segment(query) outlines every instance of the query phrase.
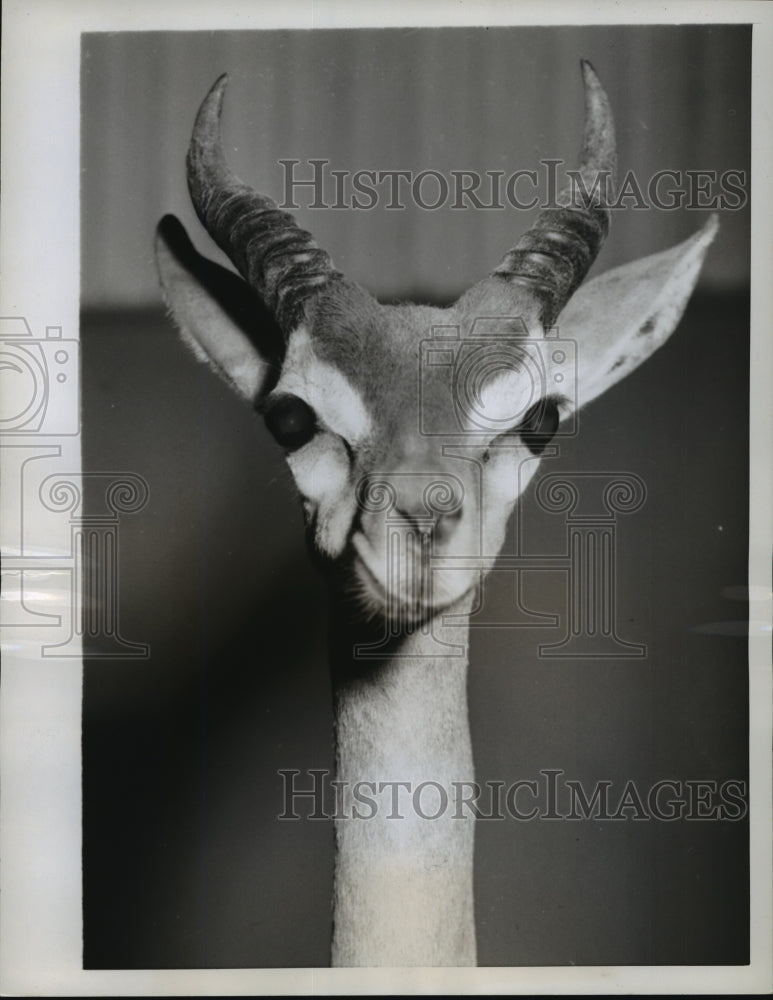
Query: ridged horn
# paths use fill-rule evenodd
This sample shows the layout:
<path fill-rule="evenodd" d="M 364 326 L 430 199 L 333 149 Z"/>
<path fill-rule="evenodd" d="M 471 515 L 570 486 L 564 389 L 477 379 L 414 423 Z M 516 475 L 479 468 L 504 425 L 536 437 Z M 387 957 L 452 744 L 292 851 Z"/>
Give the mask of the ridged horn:
<path fill-rule="evenodd" d="M 608 99 L 590 62 L 581 60 L 585 90 L 585 124 L 579 171 L 582 184 L 569 184 L 556 198 L 557 207 L 543 210 L 534 225 L 505 256 L 492 275 L 530 288 L 541 303 L 541 320 L 546 325 L 552 324 L 572 294 L 582 281 L 596 258 L 609 229 L 610 219 L 609 203 L 613 196 L 616 179 L 617 161 L 614 124 Z"/>
<path fill-rule="evenodd" d="M 317 246 L 311 234 L 298 227 L 292 215 L 279 209 L 273 200 L 258 193 L 238 179 L 227 164 L 222 147 L 220 119 L 228 78 L 224 73 L 215 83 L 201 105 L 195 122 L 187 156 L 187 178 L 192 203 L 203 226 L 271 311 L 281 329 L 287 334 L 302 321 L 305 304 L 331 281 L 341 277 L 328 254 Z"/>

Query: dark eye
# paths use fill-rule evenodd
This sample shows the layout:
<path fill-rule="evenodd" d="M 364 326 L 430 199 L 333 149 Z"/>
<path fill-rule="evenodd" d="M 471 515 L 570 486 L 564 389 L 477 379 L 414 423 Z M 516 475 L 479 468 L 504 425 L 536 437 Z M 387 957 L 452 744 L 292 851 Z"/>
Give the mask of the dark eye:
<path fill-rule="evenodd" d="M 560 420 L 558 408 L 554 400 L 548 399 L 543 399 L 529 409 L 519 427 L 519 432 L 524 443 L 534 455 L 540 455 L 551 441 L 557 430 Z"/>
<path fill-rule="evenodd" d="M 271 405 L 264 414 L 265 424 L 279 445 L 292 452 L 310 441 L 317 431 L 317 424 L 315 412 L 305 401 L 295 396 L 284 396 Z"/>

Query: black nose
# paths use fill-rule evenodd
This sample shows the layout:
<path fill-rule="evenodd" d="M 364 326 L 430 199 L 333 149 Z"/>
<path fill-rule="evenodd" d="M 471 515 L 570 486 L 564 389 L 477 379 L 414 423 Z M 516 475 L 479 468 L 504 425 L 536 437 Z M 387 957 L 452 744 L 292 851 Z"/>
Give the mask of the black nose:
<path fill-rule="evenodd" d="M 462 509 L 461 505 L 448 512 L 438 511 L 428 511 L 424 505 L 404 504 L 398 504 L 395 509 L 414 531 L 427 535 L 440 541 L 444 541 L 452 535 L 462 517 Z"/>

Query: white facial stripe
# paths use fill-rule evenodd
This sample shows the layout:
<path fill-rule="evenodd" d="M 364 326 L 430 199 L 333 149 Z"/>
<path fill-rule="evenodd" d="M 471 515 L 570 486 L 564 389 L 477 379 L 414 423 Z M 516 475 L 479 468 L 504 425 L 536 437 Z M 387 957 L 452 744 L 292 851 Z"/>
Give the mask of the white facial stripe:
<path fill-rule="evenodd" d="M 317 503 L 341 494 L 347 487 L 349 475 L 349 463 L 344 452 L 338 449 L 330 437 L 323 434 L 309 444 L 299 450 L 288 455 L 287 460 L 299 490 L 305 498 Z"/>
<path fill-rule="evenodd" d="M 349 481 L 350 473 L 349 459 L 342 444 L 332 435 L 324 432 L 315 437 L 310 443 L 287 456 L 287 461 L 303 499 L 307 517 L 316 519 L 316 544 L 323 551 L 332 556 L 337 556 L 343 550 L 357 506 L 354 492 Z"/>
<path fill-rule="evenodd" d="M 343 438 L 352 446 L 356 446 L 368 438 L 372 430 L 372 421 L 360 393 L 337 368 L 323 361 L 316 356 L 309 333 L 303 326 L 291 334 L 282 373 L 275 391 L 291 393 L 304 399 L 314 410 L 322 425 Z"/>
<path fill-rule="evenodd" d="M 339 556 L 344 550 L 357 509 L 357 504 L 354 493 L 350 492 L 341 497 L 339 502 L 324 508 L 320 508 L 317 524 L 317 546 L 331 557 Z"/>

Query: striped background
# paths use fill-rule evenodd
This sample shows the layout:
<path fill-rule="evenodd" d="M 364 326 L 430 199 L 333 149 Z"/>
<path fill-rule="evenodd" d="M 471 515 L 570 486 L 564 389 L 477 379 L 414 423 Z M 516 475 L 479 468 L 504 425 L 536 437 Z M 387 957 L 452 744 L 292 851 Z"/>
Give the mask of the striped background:
<path fill-rule="evenodd" d="M 749 30 L 744 26 L 528 28 L 90 34 L 83 36 L 82 125 L 83 305 L 104 307 L 158 304 L 159 297 L 150 248 L 156 220 L 169 210 L 181 217 L 201 246 L 218 255 L 199 228 L 189 204 L 184 175 L 184 157 L 196 108 L 216 77 L 225 70 L 232 76 L 223 123 L 230 162 L 242 177 L 279 200 L 283 194 L 283 159 L 329 158 L 331 169 L 471 170 L 534 169 L 541 157 L 560 157 L 574 165 L 582 128 L 581 56 L 591 59 L 610 95 L 618 126 L 621 171 L 634 168 L 644 184 L 659 169 L 743 169 L 749 168 Z M 449 298 L 492 268 L 534 217 L 530 211 L 453 211 L 448 205 L 428 212 L 409 203 L 405 211 L 300 210 L 299 219 L 332 254 L 336 264 L 379 296 Z M 705 212 L 621 211 L 597 268 L 603 269 L 685 238 L 704 221 Z M 708 260 L 702 281 L 713 287 L 735 287 L 748 281 L 747 212 L 724 212 L 720 240 Z"/>
<path fill-rule="evenodd" d="M 738 27 L 613 28 L 91 35 L 83 39 L 83 306 L 83 468 L 130 471 L 148 482 L 151 499 L 142 514 L 120 519 L 120 634 L 151 646 L 149 661 L 87 660 L 84 690 L 84 963 L 86 968 L 311 967 L 329 962 L 333 845 L 329 823 L 281 823 L 279 769 L 332 766 L 332 721 L 326 657 L 326 591 L 304 548 L 301 512 L 284 461 L 257 417 L 185 349 L 162 314 L 126 307 L 161 306 L 150 245 L 159 216 L 175 211 L 203 251 L 218 256 L 188 206 L 184 154 L 198 103 L 221 71 L 232 74 L 224 125 L 230 161 L 246 180 L 281 198 L 283 158 L 329 158 L 334 169 L 506 170 L 535 168 L 541 156 L 574 159 L 583 126 L 579 58 L 591 58 L 611 96 L 618 124 L 621 166 L 647 178 L 658 169 L 748 169 L 750 32 Z M 649 789 L 658 779 L 745 779 L 748 757 L 746 612 L 748 476 L 748 211 L 724 213 L 701 282 L 675 335 L 650 361 L 583 412 L 582 427 L 544 471 L 633 472 L 647 483 L 647 503 L 635 516 L 618 518 L 616 600 L 621 637 L 649 645 L 647 660 L 548 661 L 536 657 L 538 644 L 557 641 L 556 628 L 480 628 L 473 632 L 469 692 L 477 780 L 534 778 L 542 767 L 562 768 L 590 791 L 599 778 Z M 485 965 L 743 964 L 749 960 L 747 824 L 687 822 L 478 823 L 475 884 L 480 964 Z M 534 216 L 521 211 L 423 211 L 413 206 L 402 212 L 305 210 L 297 214 L 349 274 L 382 296 L 449 298 L 494 266 Z M 595 268 L 601 270 L 688 237 L 705 219 L 705 212 L 621 211 Z M 514 552 L 521 523 L 530 553 L 564 552 L 564 519 L 545 515 L 528 492 L 506 542 Z M 566 581 L 560 572 L 527 574 L 521 597 L 527 609 L 563 613 Z M 485 583 L 488 620 L 510 622 L 516 612 L 512 574 L 493 572 Z"/>

